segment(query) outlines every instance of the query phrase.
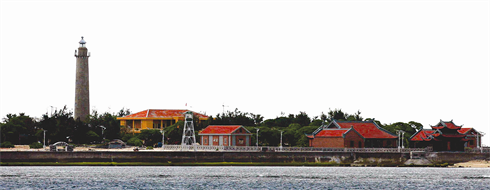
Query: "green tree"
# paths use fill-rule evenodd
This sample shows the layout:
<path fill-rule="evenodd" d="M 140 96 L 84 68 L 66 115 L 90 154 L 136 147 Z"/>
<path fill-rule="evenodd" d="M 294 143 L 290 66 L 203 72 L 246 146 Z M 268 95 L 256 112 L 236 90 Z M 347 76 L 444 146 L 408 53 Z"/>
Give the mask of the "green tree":
<path fill-rule="evenodd" d="M 144 145 L 147 146 L 152 146 L 156 144 L 162 140 L 162 135 L 160 131 L 161 130 L 142 130 L 140 134 L 138 134 L 138 138 L 144 141 Z"/>
<path fill-rule="evenodd" d="M 136 137 L 132 137 L 132 138 L 128 140 L 128 144 L 135 146 L 142 146 L 143 144 L 142 140 L 140 140 L 140 139 Z"/>
<path fill-rule="evenodd" d="M 85 135 L 88 140 L 89 143 L 96 143 L 100 142 L 99 139 L 99 135 L 93 131 L 91 130 L 87 132 L 86 135 Z"/>
<path fill-rule="evenodd" d="M 296 115 L 293 121 L 295 123 L 297 123 L 302 126 L 308 126 L 310 124 L 311 120 L 309 116 L 304 112 L 300 112 L 300 114 Z"/>
<path fill-rule="evenodd" d="M 89 117 L 89 124 L 90 130 L 91 130 L 95 132 L 99 135 L 99 139 L 97 140 L 102 141 L 104 138 L 109 140 L 114 139 L 119 139 L 121 136 L 120 132 L 121 130 L 120 123 L 117 119 L 117 116 L 106 112 L 102 114 L 98 114 L 98 113 L 95 109 Z"/>
<path fill-rule="evenodd" d="M 47 130 L 46 135 L 46 143 L 51 144 L 60 141 L 66 142 L 74 133 L 77 123 L 73 118 L 73 112 L 69 111 L 66 106 L 59 110 L 55 110 L 54 114 L 48 115 L 47 113 L 43 115 L 39 123 L 39 127 L 42 129 Z"/>
<path fill-rule="evenodd" d="M 178 121 L 178 122 L 172 125 L 165 128 L 165 137 L 168 145 L 169 144 L 181 144 L 182 139 L 182 135 L 184 127 L 184 122 L 182 121 Z"/>
<path fill-rule="evenodd" d="M 411 121 L 407 123 L 401 122 L 397 122 L 390 124 L 386 124 L 382 126 L 385 129 L 389 131 L 394 134 L 397 134 L 397 131 L 404 131 L 403 140 L 404 141 L 404 145 L 408 146 L 409 144 L 409 138 L 419 130 L 422 129 L 423 125 L 419 123 L 414 121 Z"/>
<path fill-rule="evenodd" d="M 262 123 L 263 117 L 260 115 L 256 115 L 251 113 L 243 112 L 242 112 L 237 109 L 236 108 L 234 112 L 228 111 L 225 113 L 221 114 L 217 114 L 216 119 L 211 121 L 211 124 L 216 125 L 238 125 L 251 126 L 255 126 L 260 125 L 261 121 Z"/>
<path fill-rule="evenodd" d="M 7 114 L 6 118 L 4 118 L 4 123 L 0 123 L 0 128 L 1 138 L 2 142 L 8 141 L 15 144 L 29 144 L 38 141 L 34 135 L 37 129 L 37 125 L 36 121 L 32 118 L 28 116 L 23 113 L 18 114 L 20 115 L 14 114 Z"/>

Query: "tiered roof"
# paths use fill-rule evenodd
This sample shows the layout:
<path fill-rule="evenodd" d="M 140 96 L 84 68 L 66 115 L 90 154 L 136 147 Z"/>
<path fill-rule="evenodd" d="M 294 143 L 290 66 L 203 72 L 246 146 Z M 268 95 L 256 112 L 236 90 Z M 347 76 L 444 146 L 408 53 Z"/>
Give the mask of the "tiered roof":
<path fill-rule="evenodd" d="M 461 138 L 465 137 L 467 133 L 473 129 L 474 128 L 462 128 L 462 124 L 461 126 L 454 124 L 452 120 L 450 121 L 445 121 L 439 120 L 441 121 L 437 124 L 430 127 L 433 129 L 422 129 L 417 132 L 413 135 L 410 138 L 411 141 L 439 141 L 438 137 L 453 138 Z M 449 129 L 449 133 L 448 131 L 447 129 Z"/>
<path fill-rule="evenodd" d="M 250 134 L 252 134 L 247 129 L 240 125 L 211 125 L 199 132 L 199 135 L 205 135 L 218 134 L 223 135 L 235 133 L 236 130 L 237 132 L 240 128 L 244 129 L 245 133 Z"/>
<path fill-rule="evenodd" d="M 175 109 L 177 110 L 169 109 L 149 109 L 147 110 L 141 111 L 127 116 L 121 117 L 122 119 L 131 118 L 131 119 L 138 118 L 168 118 L 183 117 L 185 112 L 189 111 L 191 110 L 181 110 Z M 207 120 L 210 117 L 193 111 L 194 115 L 195 115 L 201 119 Z"/>
<path fill-rule="evenodd" d="M 444 121 L 440 120 L 440 122 L 434 126 L 431 126 L 432 129 L 442 129 L 446 128 L 449 129 L 458 130 L 462 128 L 462 124 L 461 126 L 459 126 L 455 124 L 454 124 L 452 120 L 450 121 Z"/>

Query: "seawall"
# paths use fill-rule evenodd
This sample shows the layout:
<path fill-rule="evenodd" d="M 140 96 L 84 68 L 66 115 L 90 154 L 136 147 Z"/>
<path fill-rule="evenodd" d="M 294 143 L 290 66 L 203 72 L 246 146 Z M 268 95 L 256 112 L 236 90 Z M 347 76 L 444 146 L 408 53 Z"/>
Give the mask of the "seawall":
<path fill-rule="evenodd" d="M 188 163 L 228 163 L 232 162 L 237 163 L 335 163 L 340 165 L 367 166 L 396 166 L 403 165 L 410 157 L 410 153 L 366 153 L 344 152 L 198 152 L 185 152 L 177 151 L 173 152 L 153 151 L 126 152 L 104 151 L 70 152 L 47 152 L 41 151 L 37 152 L 29 151 L 4 151 L 0 153 L 0 162 L 4 165 L 9 165 L 8 163 L 20 162 L 24 163 L 35 162 L 67 163 L 78 162 L 118 162 L 171 163 L 176 165 Z M 490 159 L 490 153 L 461 153 L 431 152 L 426 154 L 426 159 L 435 164 L 446 163 L 453 164 L 451 163 L 466 162 L 472 160 L 486 160 Z"/>
<path fill-rule="evenodd" d="M 21 151 L 17 152 L 0 152 L 0 158 L 2 163 L 11 162 L 164 162 L 179 163 L 202 162 L 269 162 L 273 163 L 290 162 L 332 162 L 349 164 L 360 158 L 371 158 L 394 159 L 399 160 L 405 154 L 397 153 L 358 153 L 336 152 L 182 152 L 178 151 L 172 152 L 147 151 L 133 152 L 119 152 L 109 151 L 105 152 L 99 151 L 75 152 L 36 152 Z"/>

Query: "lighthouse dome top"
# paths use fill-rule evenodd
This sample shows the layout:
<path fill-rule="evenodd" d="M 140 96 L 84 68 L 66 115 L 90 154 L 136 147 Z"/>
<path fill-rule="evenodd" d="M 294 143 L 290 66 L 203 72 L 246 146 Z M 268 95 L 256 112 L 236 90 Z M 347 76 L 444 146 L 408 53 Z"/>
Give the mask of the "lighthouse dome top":
<path fill-rule="evenodd" d="M 84 38 L 82 35 L 80 42 L 79 41 L 80 47 L 85 47 L 86 41 L 82 38 Z"/>

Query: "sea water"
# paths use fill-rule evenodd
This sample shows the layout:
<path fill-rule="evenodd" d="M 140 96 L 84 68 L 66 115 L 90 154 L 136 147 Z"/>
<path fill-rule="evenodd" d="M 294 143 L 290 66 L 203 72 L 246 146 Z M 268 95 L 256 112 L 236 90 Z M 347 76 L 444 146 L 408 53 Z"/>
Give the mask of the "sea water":
<path fill-rule="evenodd" d="M 104 167 L 82 166 L 70 166 L 50 167 L 46 166 L 32 167 L 0 167 L 0 189 L 7 189 L 486 189 L 490 188 L 490 169 L 484 168 L 407 168 L 385 167 L 235 167 L 192 167 L 130 166 L 126 167 L 112 166 Z"/>

